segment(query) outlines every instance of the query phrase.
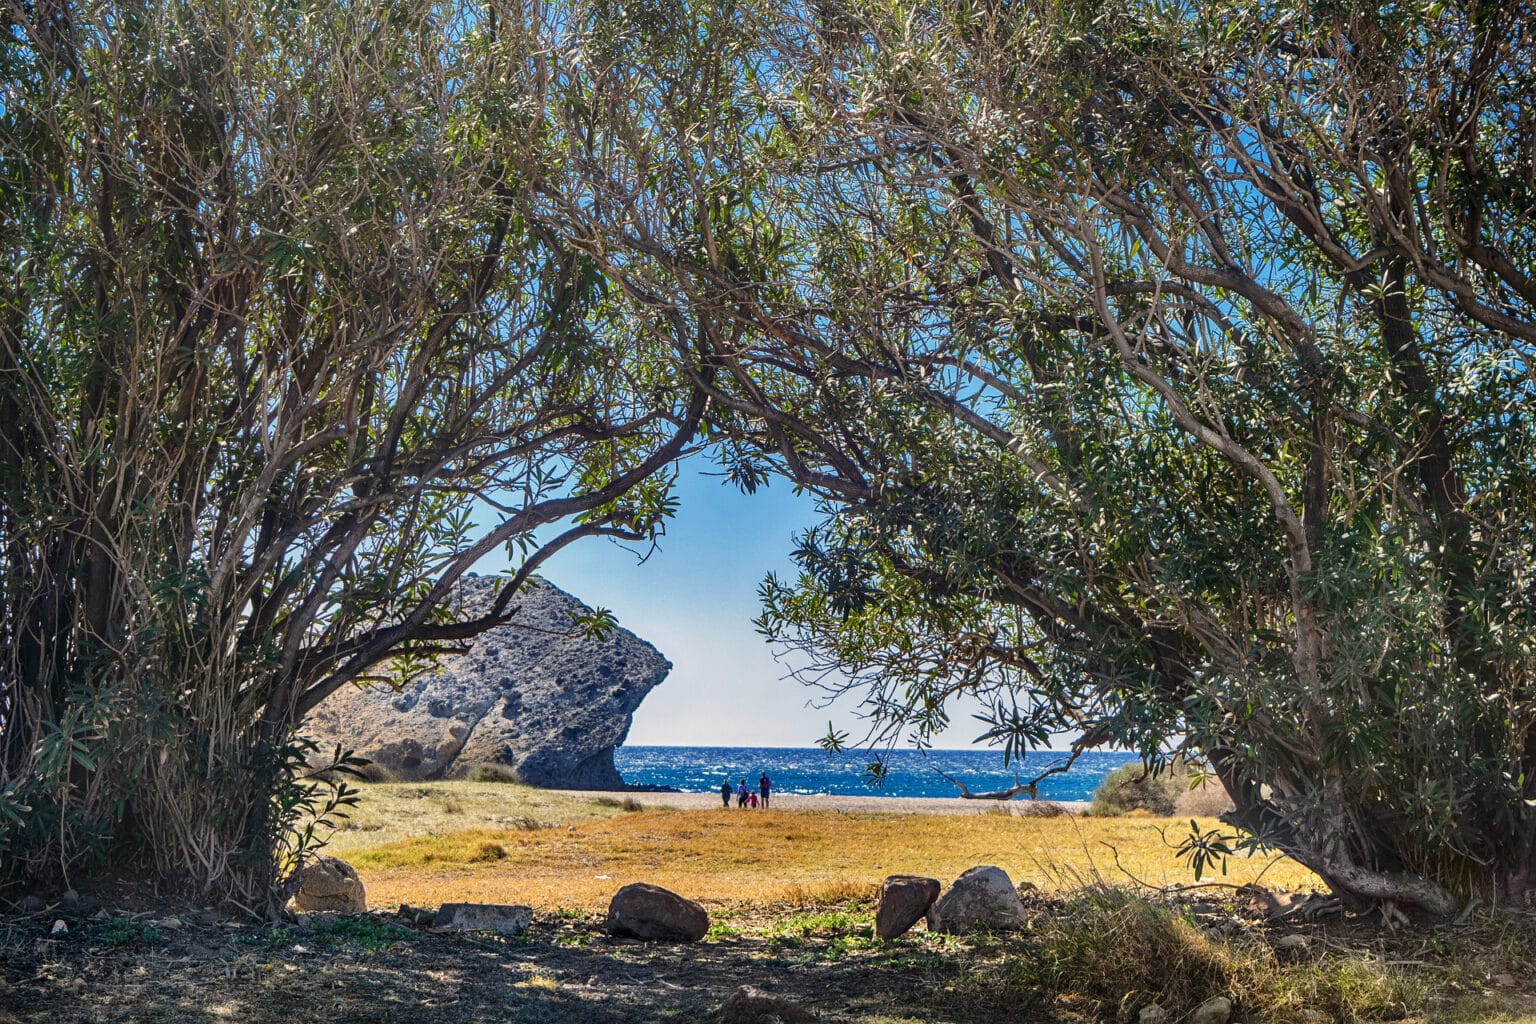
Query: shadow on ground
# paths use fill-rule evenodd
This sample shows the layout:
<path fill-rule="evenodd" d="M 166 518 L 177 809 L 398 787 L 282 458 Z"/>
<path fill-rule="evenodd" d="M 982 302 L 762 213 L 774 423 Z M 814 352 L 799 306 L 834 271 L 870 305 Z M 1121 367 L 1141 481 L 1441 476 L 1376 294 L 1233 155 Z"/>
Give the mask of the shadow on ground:
<path fill-rule="evenodd" d="M 300 1020 L 409 1024 L 499 1021 L 599 1024 L 644 1021 L 704 1021 L 740 985 L 751 984 L 794 999 L 829 1021 L 856 1024 L 966 1024 L 1000 1020 L 1046 1021 L 1022 1008 L 989 1006 L 967 987 L 973 971 L 1001 950 L 972 946 L 936 947 L 915 939 L 850 951 L 833 940 L 728 937 L 691 945 L 632 944 L 604 936 L 592 920 L 542 919 L 519 938 L 438 936 L 412 930 L 383 917 L 370 916 L 272 928 L 221 922 L 163 928 L 147 917 L 77 922 L 68 933 L 51 936 L 48 921 L 12 921 L 0 933 L 5 955 L 0 967 L 0 1024 L 68 1024 L 90 1022 L 287 1024 Z"/>

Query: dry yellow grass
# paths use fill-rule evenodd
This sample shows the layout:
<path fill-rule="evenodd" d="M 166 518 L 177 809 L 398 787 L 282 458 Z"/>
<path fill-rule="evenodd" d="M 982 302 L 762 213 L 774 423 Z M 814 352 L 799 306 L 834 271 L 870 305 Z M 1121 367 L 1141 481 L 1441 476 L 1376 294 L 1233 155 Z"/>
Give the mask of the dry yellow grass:
<path fill-rule="evenodd" d="M 1111 882 L 1162 885 L 1194 882 L 1191 873 L 1164 841 L 1160 829 L 1172 840 L 1188 829 L 1188 821 L 1129 818 L 1025 818 L 987 814 L 953 816 L 802 811 L 650 810 L 625 814 L 616 806 L 521 786 L 462 783 L 368 786 L 353 828 L 340 832 L 330 848 L 357 866 L 374 906 L 459 900 L 528 903 L 543 911 L 562 907 L 601 910 L 620 885 L 645 880 L 707 902 L 803 900 L 808 893 L 871 890 L 886 874 L 921 873 L 947 881 L 974 864 L 997 864 L 1016 881 L 1028 880 L 1045 889 L 1071 889 L 1098 873 Z M 1306 888 L 1318 884 L 1314 876 L 1288 859 L 1256 858 L 1232 860 L 1222 881 L 1238 885 L 1261 876 L 1270 887 Z"/>

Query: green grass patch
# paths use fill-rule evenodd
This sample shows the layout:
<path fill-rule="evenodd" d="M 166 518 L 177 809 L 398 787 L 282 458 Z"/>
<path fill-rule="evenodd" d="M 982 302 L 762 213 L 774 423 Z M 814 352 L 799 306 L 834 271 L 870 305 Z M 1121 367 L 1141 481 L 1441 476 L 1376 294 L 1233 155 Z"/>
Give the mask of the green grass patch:
<path fill-rule="evenodd" d="M 775 920 L 769 937 L 793 937 L 798 938 L 821 937 L 838 937 L 850 935 L 872 934 L 872 916 L 865 914 L 856 914 L 843 911 L 812 911 L 785 915 Z"/>
<path fill-rule="evenodd" d="M 164 941 L 160 930 L 152 923 L 119 915 L 91 926 L 87 933 L 88 941 L 114 948 L 133 946 L 151 947 L 160 945 Z"/>
<path fill-rule="evenodd" d="M 346 949 L 374 953 L 387 948 L 397 942 L 415 940 L 416 933 L 403 926 L 371 916 L 357 916 L 317 917 L 309 918 L 304 927 L 288 925 L 238 934 L 232 938 L 236 943 L 273 949 L 297 945 L 312 949 L 331 951 Z"/>

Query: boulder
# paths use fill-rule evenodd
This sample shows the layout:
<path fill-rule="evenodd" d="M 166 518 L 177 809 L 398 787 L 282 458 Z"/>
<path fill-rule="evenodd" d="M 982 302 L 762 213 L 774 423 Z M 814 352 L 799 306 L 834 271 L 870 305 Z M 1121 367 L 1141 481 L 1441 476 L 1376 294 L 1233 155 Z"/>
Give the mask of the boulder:
<path fill-rule="evenodd" d="M 624 783 L 613 766 L 613 751 L 626 738 L 633 714 L 645 696 L 666 677 L 672 666 L 655 648 L 624 629 L 613 628 L 599 641 L 573 627 L 573 619 L 593 613 L 585 604 L 543 580 L 534 579 L 512 600 L 513 621 L 477 636 L 468 654 L 443 656 L 435 669 L 397 692 L 387 687 L 345 687 L 322 702 L 306 720 L 303 731 L 328 751 L 337 744 L 373 761 L 368 771 L 376 779 L 414 781 L 462 777 L 481 766 L 507 779 L 550 788 L 623 789 Z M 449 608 L 456 617 L 469 618 L 489 610 L 503 581 L 498 577 L 464 577 Z"/>
<path fill-rule="evenodd" d="M 1190 1024 L 1228 1024 L 1231 1017 L 1233 1008 L 1230 999 L 1224 996 L 1214 996 L 1201 1003 L 1193 1012 L 1188 1019 Z"/>
<path fill-rule="evenodd" d="M 812 1024 L 817 1018 L 810 1012 L 791 1000 L 776 996 L 751 986 L 742 986 L 722 1003 L 711 1019 L 717 1024 Z"/>
<path fill-rule="evenodd" d="M 604 929 L 613 935 L 651 941 L 673 941 L 692 942 L 703 938 L 709 928 L 708 914 L 699 904 L 660 887 L 644 883 L 633 883 L 620 888 L 611 901 Z"/>
<path fill-rule="evenodd" d="M 874 934 L 882 940 L 894 939 L 909 930 L 927 911 L 939 894 L 941 886 L 938 880 L 920 876 L 894 875 L 886 878 L 882 883 L 875 917 Z"/>
<path fill-rule="evenodd" d="M 926 919 L 930 931 L 961 935 L 980 929 L 996 931 L 1022 928 L 1025 922 L 1025 910 L 1009 877 L 1002 869 L 994 866 L 976 866 L 964 872 L 928 909 Z"/>
<path fill-rule="evenodd" d="M 435 932 L 491 932 L 512 936 L 521 935 L 531 923 L 532 907 L 520 905 L 502 905 L 471 903 L 446 903 L 440 907 L 431 924 L 431 930 Z"/>
<path fill-rule="evenodd" d="M 352 914 L 365 912 L 367 908 L 365 890 L 362 882 L 350 864 L 334 856 L 322 855 L 305 864 L 299 874 L 299 887 L 294 899 L 297 909 L 307 912 L 335 912 Z"/>

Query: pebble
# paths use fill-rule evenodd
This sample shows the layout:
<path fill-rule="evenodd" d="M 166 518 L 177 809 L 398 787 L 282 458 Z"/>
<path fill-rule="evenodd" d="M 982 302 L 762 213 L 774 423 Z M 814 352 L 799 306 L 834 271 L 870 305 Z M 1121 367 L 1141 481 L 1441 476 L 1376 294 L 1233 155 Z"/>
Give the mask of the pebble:
<path fill-rule="evenodd" d="M 1516 983 L 1515 979 L 1512 975 L 1505 973 L 1494 974 L 1492 981 L 1498 986 L 1503 987 L 1513 987 Z"/>
<path fill-rule="evenodd" d="M 68 933 L 68 926 L 64 920 L 60 919 L 53 922 L 50 934 L 55 936 Z"/>
<path fill-rule="evenodd" d="M 1154 1002 L 1140 1010 L 1138 1017 L 1139 1024 L 1165 1024 L 1169 1019 L 1169 1013 L 1159 1004 Z"/>
<path fill-rule="evenodd" d="M 1201 1003 L 1189 1017 L 1189 1024 L 1228 1024 L 1232 1014 L 1232 1003 L 1226 996 L 1214 996 Z"/>
<path fill-rule="evenodd" d="M 1283 936 L 1277 940 L 1274 946 L 1275 951 L 1282 953 L 1299 954 L 1305 952 L 1309 947 L 1308 939 L 1302 934 L 1292 933 Z"/>

